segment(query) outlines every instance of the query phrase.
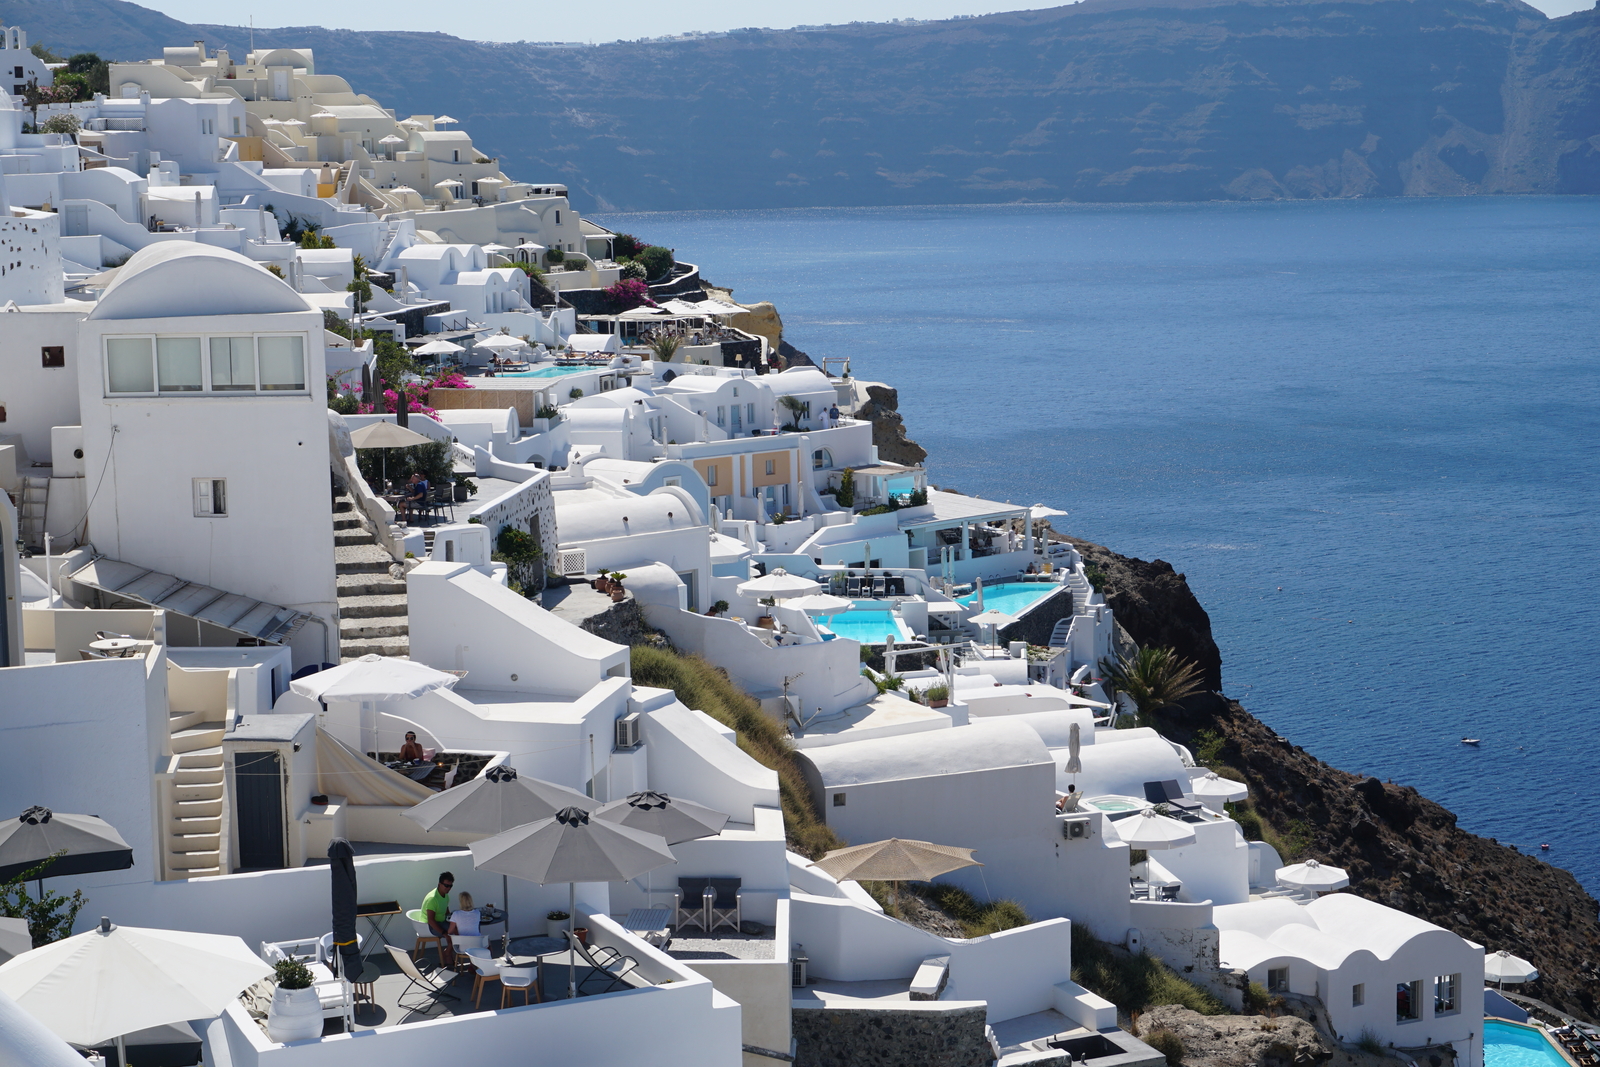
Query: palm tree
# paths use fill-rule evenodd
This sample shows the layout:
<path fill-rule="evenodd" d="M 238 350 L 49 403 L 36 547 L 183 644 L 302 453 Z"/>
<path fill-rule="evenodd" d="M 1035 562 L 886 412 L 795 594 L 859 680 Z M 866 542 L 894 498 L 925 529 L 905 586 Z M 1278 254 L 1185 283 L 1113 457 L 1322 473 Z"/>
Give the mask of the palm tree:
<path fill-rule="evenodd" d="M 790 422 L 785 428 L 799 429 L 800 419 L 806 415 L 806 404 L 794 395 L 784 395 L 779 398 L 779 406 L 790 414 Z"/>
<path fill-rule="evenodd" d="M 1157 711 L 1178 705 L 1185 699 L 1203 690 L 1203 676 L 1200 667 L 1192 661 L 1178 657 L 1171 648 L 1151 648 L 1141 648 L 1133 658 L 1118 656 L 1115 663 L 1108 659 L 1100 662 L 1101 671 L 1117 691 L 1126 694 L 1135 702 L 1141 723 Z"/>
<path fill-rule="evenodd" d="M 684 340 L 679 336 L 674 334 L 658 334 L 647 343 L 656 360 L 665 363 L 670 363 Z"/>

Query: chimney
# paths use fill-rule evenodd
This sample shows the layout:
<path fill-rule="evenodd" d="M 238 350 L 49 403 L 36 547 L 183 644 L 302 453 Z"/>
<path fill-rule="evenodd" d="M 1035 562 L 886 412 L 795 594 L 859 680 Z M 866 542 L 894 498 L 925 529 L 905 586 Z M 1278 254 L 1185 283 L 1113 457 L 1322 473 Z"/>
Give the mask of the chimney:
<path fill-rule="evenodd" d="M 205 42 L 202 40 L 195 40 L 194 44 L 198 52 L 200 61 L 204 61 L 207 57 L 206 56 Z"/>

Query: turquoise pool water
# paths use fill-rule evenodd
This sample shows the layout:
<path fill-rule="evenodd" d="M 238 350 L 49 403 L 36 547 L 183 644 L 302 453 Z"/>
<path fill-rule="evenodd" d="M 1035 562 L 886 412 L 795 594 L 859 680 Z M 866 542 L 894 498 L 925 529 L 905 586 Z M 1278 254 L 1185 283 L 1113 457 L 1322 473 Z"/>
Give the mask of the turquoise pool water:
<path fill-rule="evenodd" d="M 840 637 L 855 640 L 863 644 L 883 644 L 889 636 L 898 641 L 909 641 L 912 636 L 902 621 L 893 612 L 878 610 L 853 610 L 827 617 L 824 621 L 827 628 Z"/>
<path fill-rule="evenodd" d="M 1533 1028 L 1491 1020 L 1484 1020 L 1484 1043 L 1485 1067 L 1571 1067 L 1543 1034 Z"/>
<path fill-rule="evenodd" d="M 539 368 L 521 372 L 509 372 L 503 373 L 497 372 L 497 377 L 514 378 L 552 378 L 601 368 L 582 366 L 553 366 Z"/>
<path fill-rule="evenodd" d="M 1058 584 L 1051 582 L 1004 582 L 991 585 L 986 582 L 983 592 L 985 610 L 996 610 L 1015 616 L 1038 600 L 1059 588 Z M 964 606 L 976 605 L 976 592 L 956 599 Z"/>

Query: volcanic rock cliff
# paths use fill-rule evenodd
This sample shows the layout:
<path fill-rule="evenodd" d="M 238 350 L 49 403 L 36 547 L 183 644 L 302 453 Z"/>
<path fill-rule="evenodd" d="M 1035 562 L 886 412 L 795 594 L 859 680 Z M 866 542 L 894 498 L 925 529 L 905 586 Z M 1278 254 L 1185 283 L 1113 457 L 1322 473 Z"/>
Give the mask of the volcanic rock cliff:
<path fill-rule="evenodd" d="M 1089 565 L 1099 569 L 1105 596 L 1120 623 L 1141 645 L 1168 646 L 1200 665 L 1212 690 L 1189 699 L 1178 712 L 1156 716 L 1162 733 L 1194 748 L 1214 734 L 1222 741 L 1215 762 L 1234 769 L 1249 783 L 1254 809 L 1307 854 L 1347 869 L 1353 892 L 1426 919 L 1494 950 L 1505 949 L 1534 963 L 1542 977 L 1519 990 L 1581 1018 L 1600 1016 L 1600 916 L 1600 906 L 1567 871 L 1457 827 L 1455 815 L 1410 787 L 1353 775 L 1334 768 L 1282 737 L 1221 692 L 1221 654 L 1211 634 L 1209 618 L 1181 575 L 1166 562 L 1132 559 L 1090 542 L 1071 540 Z"/>

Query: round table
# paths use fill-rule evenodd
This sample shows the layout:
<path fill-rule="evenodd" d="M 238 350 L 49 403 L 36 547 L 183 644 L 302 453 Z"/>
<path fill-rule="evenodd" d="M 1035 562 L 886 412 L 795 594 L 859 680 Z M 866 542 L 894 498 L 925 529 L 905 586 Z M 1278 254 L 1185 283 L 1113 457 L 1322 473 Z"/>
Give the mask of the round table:
<path fill-rule="evenodd" d="M 105 653 L 109 656 L 120 658 L 125 657 L 139 646 L 140 641 L 130 638 L 110 638 L 92 641 L 89 646 L 93 650 Z"/>
<path fill-rule="evenodd" d="M 374 985 L 377 979 L 383 973 L 376 963 L 368 962 L 364 964 L 360 975 L 352 977 L 351 981 L 354 988 L 354 997 L 359 1000 L 364 994 L 369 1003 L 374 1003 Z"/>

